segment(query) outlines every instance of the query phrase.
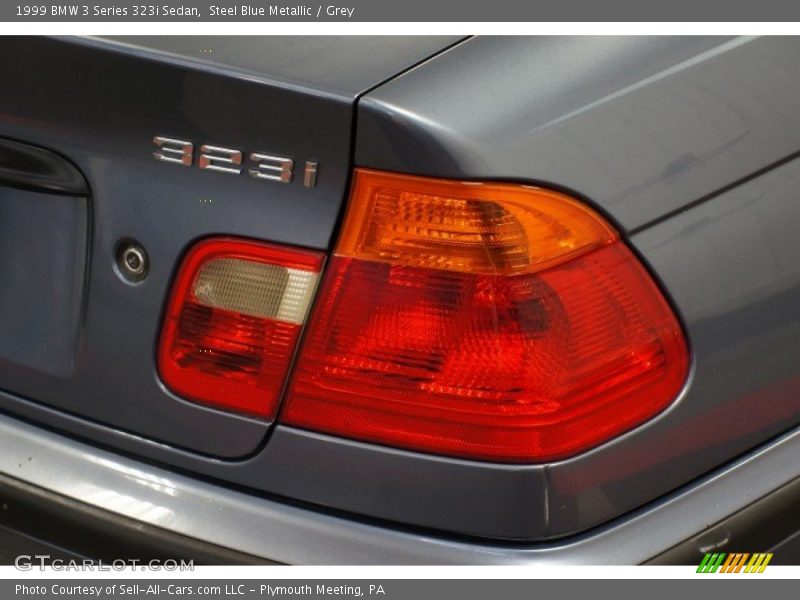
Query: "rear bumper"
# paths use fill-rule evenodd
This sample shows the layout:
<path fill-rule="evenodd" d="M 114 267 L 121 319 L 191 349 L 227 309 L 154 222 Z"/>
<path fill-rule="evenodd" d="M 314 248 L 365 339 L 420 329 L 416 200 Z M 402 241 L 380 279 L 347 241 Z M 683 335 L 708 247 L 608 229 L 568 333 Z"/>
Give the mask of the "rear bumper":
<path fill-rule="evenodd" d="M 775 553 L 770 564 L 800 565 L 800 512 L 796 508 L 800 502 L 800 476 L 794 480 L 763 497 L 748 506 L 650 560 L 649 564 L 671 565 L 675 564 L 698 565 L 706 553 L 723 551 L 762 552 Z"/>
<path fill-rule="evenodd" d="M 55 560 L 100 560 L 109 565 L 117 561 L 135 559 L 147 565 L 169 565 L 168 561 L 191 561 L 195 564 L 263 564 L 267 561 L 156 527 L 49 491 L 0 474 L 0 502 L 3 509 L 0 515 L 0 564 L 13 565 L 18 557 L 25 563 L 34 565 Z"/>
<path fill-rule="evenodd" d="M 29 543 L 32 549 L 36 544 L 79 555 L 103 553 L 113 560 L 115 552 L 138 557 L 153 555 L 194 558 L 200 563 L 270 562 L 312 564 L 641 564 L 662 555 L 662 561 L 677 562 L 687 559 L 666 553 L 719 522 L 780 489 L 796 489 L 796 458 L 800 452 L 800 430 L 795 430 L 691 486 L 619 520 L 578 537 L 536 545 L 493 545 L 399 529 L 287 504 L 277 499 L 254 496 L 136 461 L 0 415 L 0 489 L 15 508 L 15 518 L 3 522 L 12 553 Z M 109 538 L 96 538 L 95 547 L 71 549 L 54 535 L 64 518 L 73 530 L 111 534 Z M 739 548 L 735 534 L 724 543 L 746 551 L 763 551 L 767 548 Z M 789 526 L 780 534 L 786 538 L 793 532 Z"/>

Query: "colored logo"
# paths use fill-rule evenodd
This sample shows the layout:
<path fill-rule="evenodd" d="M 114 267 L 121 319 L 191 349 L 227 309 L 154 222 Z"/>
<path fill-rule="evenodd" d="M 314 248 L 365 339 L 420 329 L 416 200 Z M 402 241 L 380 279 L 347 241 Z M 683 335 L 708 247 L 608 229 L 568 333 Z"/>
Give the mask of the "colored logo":
<path fill-rule="evenodd" d="M 704 557 L 697 569 L 696 573 L 763 573 L 773 556 L 773 553 L 707 553 Z"/>

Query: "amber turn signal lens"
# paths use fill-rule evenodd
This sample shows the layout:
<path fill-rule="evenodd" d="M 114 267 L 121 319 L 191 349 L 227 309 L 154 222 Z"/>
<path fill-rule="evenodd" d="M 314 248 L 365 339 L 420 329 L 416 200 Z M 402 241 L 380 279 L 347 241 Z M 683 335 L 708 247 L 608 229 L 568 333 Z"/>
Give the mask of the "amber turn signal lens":
<path fill-rule="evenodd" d="M 676 399 L 688 372 L 688 351 L 680 325 L 651 277 L 606 221 L 582 203 L 558 192 L 522 185 L 456 182 L 357 170 L 339 244 L 328 268 L 293 375 L 280 420 L 293 426 L 412 450 L 501 462 L 544 462 L 568 457 L 609 440 L 653 417 Z"/>
<path fill-rule="evenodd" d="M 447 181 L 357 169 L 350 204 L 336 254 L 405 266 L 482 274 L 510 275 L 538 271 L 575 257 L 617 239 L 614 230 L 586 206 L 561 193 L 537 187 L 496 183 Z"/>

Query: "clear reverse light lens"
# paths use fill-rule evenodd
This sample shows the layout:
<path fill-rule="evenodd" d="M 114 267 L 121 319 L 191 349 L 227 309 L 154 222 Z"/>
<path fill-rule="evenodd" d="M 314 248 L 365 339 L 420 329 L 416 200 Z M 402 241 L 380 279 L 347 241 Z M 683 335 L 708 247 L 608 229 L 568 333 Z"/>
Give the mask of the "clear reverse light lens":
<path fill-rule="evenodd" d="M 179 271 L 168 308 L 159 349 L 159 371 L 163 381 L 176 394 L 200 403 L 266 418 L 274 417 L 296 346 L 317 282 L 324 258 L 321 253 L 229 238 L 213 238 L 199 243 L 189 251 Z"/>

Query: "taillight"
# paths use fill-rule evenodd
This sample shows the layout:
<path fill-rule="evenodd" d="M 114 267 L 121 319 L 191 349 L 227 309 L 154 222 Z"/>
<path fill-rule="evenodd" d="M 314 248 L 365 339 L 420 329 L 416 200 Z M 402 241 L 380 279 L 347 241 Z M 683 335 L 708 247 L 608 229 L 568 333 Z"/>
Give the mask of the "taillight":
<path fill-rule="evenodd" d="M 197 243 L 188 253 L 179 269 L 167 309 L 159 349 L 158 364 L 161 377 L 166 386 L 179 395 L 204 404 L 267 418 L 274 417 L 301 328 L 314 292 L 325 255 L 320 253 L 228 238 L 213 238 Z"/>
<path fill-rule="evenodd" d="M 683 385 L 688 369 L 688 351 L 680 326 L 654 282 L 607 222 L 587 207 L 563 194 L 531 186 L 447 181 L 357 170 L 341 238 L 329 265 L 293 376 L 280 421 L 294 426 L 372 442 L 440 454 L 509 462 L 540 461 L 564 458 L 601 443 L 647 420 L 671 403 Z"/>

